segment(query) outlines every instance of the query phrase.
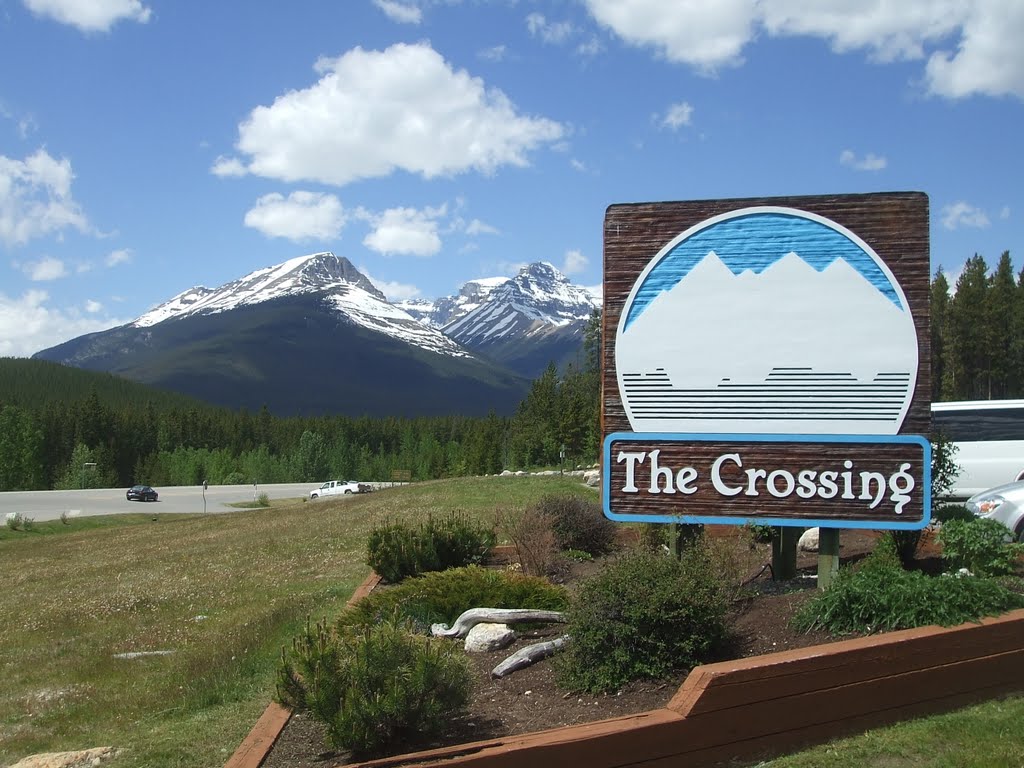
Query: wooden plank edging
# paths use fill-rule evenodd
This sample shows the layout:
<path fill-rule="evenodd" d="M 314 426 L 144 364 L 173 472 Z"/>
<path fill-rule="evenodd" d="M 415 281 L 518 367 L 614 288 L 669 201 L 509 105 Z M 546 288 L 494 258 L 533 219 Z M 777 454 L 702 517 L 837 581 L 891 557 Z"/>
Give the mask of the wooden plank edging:
<path fill-rule="evenodd" d="M 292 710 L 272 701 L 249 733 L 225 764 L 224 768 L 258 768 L 264 761 L 292 715 Z M 355 590 L 346 605 L 351 606 L 371 592 L 382 581 L 379 575 L 372 571 L 369 575 Z"/>

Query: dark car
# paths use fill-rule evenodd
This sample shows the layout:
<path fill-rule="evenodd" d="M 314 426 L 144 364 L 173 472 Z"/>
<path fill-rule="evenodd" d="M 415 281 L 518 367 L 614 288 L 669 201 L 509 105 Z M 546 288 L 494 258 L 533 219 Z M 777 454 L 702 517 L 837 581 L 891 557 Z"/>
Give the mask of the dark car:
<path fill-rule="evenodd" d="M 140 485 L 136 485 L 127 490 L 125 498 L 129 501 L 158 501 L 158 492 L 149 486 Z"/>

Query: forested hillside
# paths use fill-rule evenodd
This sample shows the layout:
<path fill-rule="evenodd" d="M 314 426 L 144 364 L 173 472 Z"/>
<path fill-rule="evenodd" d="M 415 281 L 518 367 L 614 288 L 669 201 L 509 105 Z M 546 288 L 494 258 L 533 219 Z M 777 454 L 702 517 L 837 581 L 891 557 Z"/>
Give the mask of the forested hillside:
<path fill-rule="evenodd" d="M 0 358 L 0 491 L 122 486 L 143 483 L 160 486 L 172 485 L 322 481 L 329 478 L 387 480 L 393 469 L 410 469 L 415 479 L 494 473 L 509 468 L 558 465 L 560 446 L 565 445 L 567 462 L 593 462 L 598 452 L 597 316 L 588 334 L 587 363 L 579 368 L 570 366 L 561 377 L 553 363 L 535 383 L 513 417 L 467 417 L 459 415 L 414 418 L 276 417 L 265 407 L 256 412 L 221 409 L 112 376 L 35 360 Z"/>

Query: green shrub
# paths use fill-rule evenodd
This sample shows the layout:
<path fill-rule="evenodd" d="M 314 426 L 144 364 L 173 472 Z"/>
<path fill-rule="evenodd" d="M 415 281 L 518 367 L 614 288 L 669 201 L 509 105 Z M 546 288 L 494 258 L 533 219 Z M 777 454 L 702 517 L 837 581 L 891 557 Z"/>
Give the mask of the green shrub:
<path fill-rule="evenodd" d="M 610 563 L 597 575 L 581 583 L 570 610 L 568 631 L 571 641 L 557 663 L 559 684 L 566 689 L 599 692 L 613 692 L 631 679 L 660 678 L 698 664 L 723 636 L 726 603 L 721 586 L 712 575 L 704 548 L 698 546 L 687 551 L 680 560 L 662 554 L 641 550 L 627 554 Z"/>
<path fill-rule="evenodd" d="M 423 632 L 436 622 L 452 624 L 463 611 L 479 607 L 502 608 L 528 608 L 548 610 L 566 610 L 570 604 L 566 590 L 541 578 L 474 566 L 429 573 L 406 581 L 393 587 L 374 591 L 344 612 L 339 620 L 339 626 L 370 626 L 395 616 L 413 621 Z"/>
<path fill-rule="evenodd" d="M 270 499 L 268 493 L 260 493 L 256 501 L 259 507 L 265 508 L 270 507 Z"/>
<path fill-rule="evenodd" d="M 19 530 L 25 522 L 25 517 L 20 513 L 14 512 L 16 513 L 7 513 L 5 520 L 7 528 L 13 531 Z"/>
<path fill-rule="evenodd" d="M 1000 522 L 987 518 L 975 518 L 968 521 L 958 519 L 944 523 L 938 534 L 938 540 L 942 549 L 942 555 L 952 569 L 967 568 L 972 574 L 980 576 L 1001 576 L 1010 574 L 1014 571 L 1017 560 L 1024 546 L 1008 543 L 1007 539 L 1011 534 L 1010 530 Z"/>
<path fill-rule="evenodd" d="M 309 627 L 293 641 L 291 657 L 283 651 L 278 671 L 277 700 L 294 708 L 306 708 L 327 726 L 328 737 L 335 747 L 347 749 L 359 756 L 381 755 L 396 746 L 420 742 L 444 731 L 452 717 L 464 711 L 470 692 L 470 668 L 458 645 L 414 634 L 398 622 L 384 622 L 375 626 L 331 632 L 322 624 Z"/>
<path fill-rule="evenodd" d="M 883 545 L 884 536 L 873 553 L 858 565 L 841 569 L 830 588 L 818 594 L 800 609 L 794 619 L 794 627 L 801 631 L 825 629 L 835 634 L 880 632 L 931 625 L 951 626 L 1024 606 L 1024 596 L 1014 594 L 993 580 L 971 576 L 963 577 L 951 576 L 929 577 L 920 572 L 904 570 L 891 545 Z"/>
<path fill-rule="evenodd" d="M 454 511 L 439 520 L 431 516 L 426 522 L 414 528 L 399 522 L 388 522 L 374 528 L 368 536 L 367 563 L 386 581 L 396 583 L 408 577 L 430 572 L 482 562 L 495 543 L 495 532 L 471 520 L 464 514 Z"/>
<path fill-rule="evenodd" d="M 558 549 L 550 515 L 535 507 L 527 507 L 523 509 L 497 509 L 495 517 L 495 525 L 504 537 L 509 540 L 515 549 L 517 561 L 525 574 L 539 576 L 544 576 L 553 570 L 558 558 Z"/>
<path fill-rule="evenodd" d="M 604 516 L 601 505 L 577 496 L 550 494 L 542 497 L 534 507 L 537 511 L 550 517 L 557 545 L 560 550 L 578 550 L 587 552 L 592 555 L 601 555 L 610 552 L 614 547 L 617 528 L 616 524 Z"/>
<path fill-rule="evenodd" d="M 752 523 L 748 523 L 744 526 L 752 546 L 771 543 L 775 535 L 775 530 L 773 526 Z"/>
<path fill-rule="evenodd" d="M 903 568 L 908 568 L 912 567 L 916 559 L 917 551 L 921 540 L 922 532 L 919 528 L 915 530 L 894 530 L 889 532 L 889 536 L 890 544 L 893 548 Z"/>
<path fill-rule="evenodd" d="M 944 524 L 953 520 L 971 521 L 977 517 L 965 506 L 961 504 L 942 504 L 934 506 L 932 514 L 932 519 Z"/>

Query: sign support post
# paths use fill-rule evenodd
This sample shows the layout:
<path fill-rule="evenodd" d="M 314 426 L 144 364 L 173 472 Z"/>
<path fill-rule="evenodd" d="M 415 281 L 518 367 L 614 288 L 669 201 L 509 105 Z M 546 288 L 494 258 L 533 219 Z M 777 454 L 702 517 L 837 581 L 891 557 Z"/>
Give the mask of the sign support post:
<path fill-rule="evenodd" d="M 818 570 L 818 589 L 824 591 L 830 587 L 839 569 L 839 559 L 840 542 L 839 529 L 821 527 L 819 531 Z"/>
<path fill-rule="evenodd" d="M 790 580 L 796 577 L 796 557 L 798 540 L 803 529 L 784 526 L 774 528 L 774 534 L 772 538 L 772 572 L 774 581 L 783 581 Z"/>

